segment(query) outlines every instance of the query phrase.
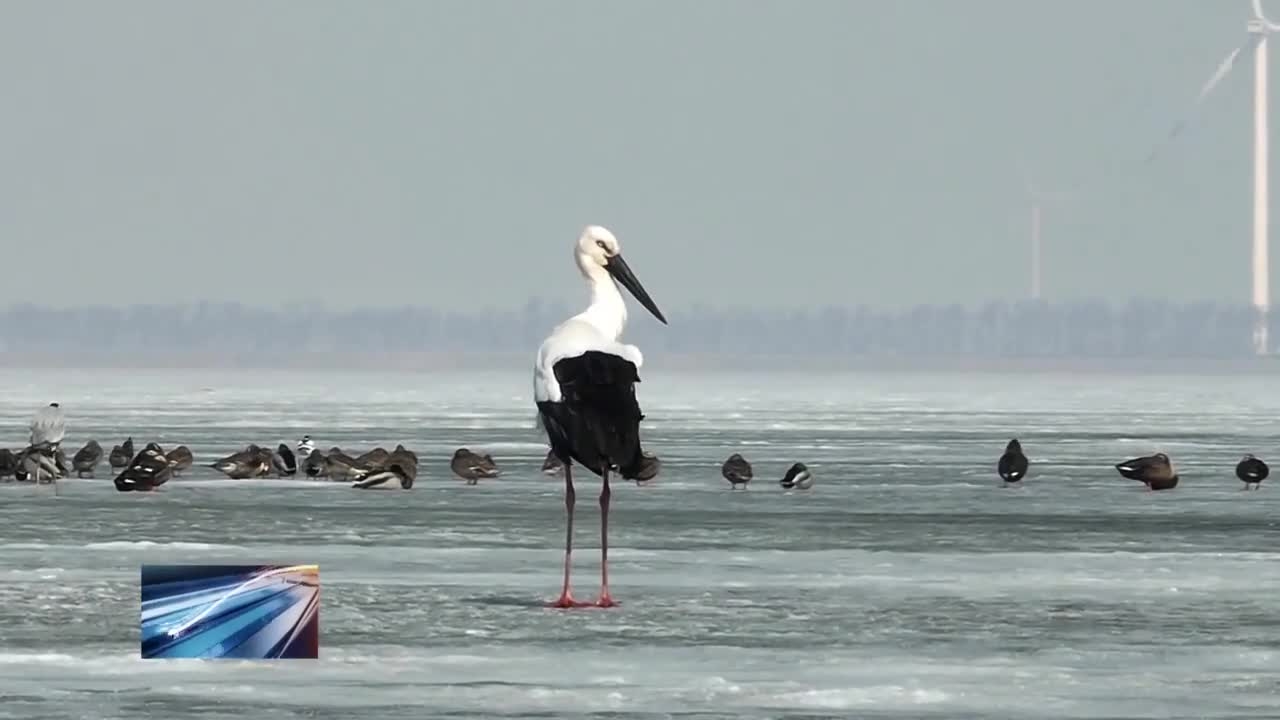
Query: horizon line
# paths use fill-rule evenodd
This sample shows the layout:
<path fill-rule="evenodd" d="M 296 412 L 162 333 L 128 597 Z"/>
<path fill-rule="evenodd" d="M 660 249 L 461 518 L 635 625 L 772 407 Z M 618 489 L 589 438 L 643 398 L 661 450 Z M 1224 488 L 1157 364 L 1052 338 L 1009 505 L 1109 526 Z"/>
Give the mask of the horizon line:
<path fill-rule="evenodd" d="M 25 301 L 14 301 L 0 307 L 0 313 L 36 310 L 43 312 L 113 311 L 143 309 L 233 308 L 258 312 L 280 313 L 301 310 L 333 314 L 377 312 L 429 311 L 456 314 L 487 314 L 519 311 L 534 307 L 576 306 L 577 301 L 531 296 L 523 301 L 505 305 L 483 304 L 464 309 L 440 307 L 429 303 L 333 307 L 322 301 L 290 301 L 279 303 L 248 304 L 235 300 L 201 300 L 121 304 L 89 303 L 74 305 L 58 305 Z M 994 306 L 1037 306 L 1054 307 L 1087 305 L 1122 306 L 1140 304 L 1162 304 L 1175 307 L 1210 306 L 1225 308 L 1259 310 L 1250 299 L 1229 300 L 1219 299 L 1175 299 L 1147 296 L 1131 296 L 1124 299 L 1083 296 L 1072 298 L 997 298 L 963 301 L 928 301 L 879 305 L 860 301 L 798 305 L 713 304 L 700 300 L 683 307 L 685 312 L 713 312 L 736 311 L 765 312 L 818 312 L 834 309 L 865 309 L 884 312 L 900 311 L 926 307 L 934 308 L 974 310 Z"/>

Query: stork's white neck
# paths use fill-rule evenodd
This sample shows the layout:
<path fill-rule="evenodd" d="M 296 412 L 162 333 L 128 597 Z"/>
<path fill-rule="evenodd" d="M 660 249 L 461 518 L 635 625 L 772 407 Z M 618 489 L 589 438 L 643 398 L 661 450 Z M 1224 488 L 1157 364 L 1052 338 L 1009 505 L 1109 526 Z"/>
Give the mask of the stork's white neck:
<path fill-rule="evenodd" d="M 605 336 L 614 341 L 620 338 L 627 320 L 627 311 L 625 302 L 614 280 L 604 268 L 585 255 L 578 254 L 576 258 L 578 266 L 588 283 L 591 291 L 591 301 L 587 309 L 575 317 L 589 323 L 595 327 Z"/>

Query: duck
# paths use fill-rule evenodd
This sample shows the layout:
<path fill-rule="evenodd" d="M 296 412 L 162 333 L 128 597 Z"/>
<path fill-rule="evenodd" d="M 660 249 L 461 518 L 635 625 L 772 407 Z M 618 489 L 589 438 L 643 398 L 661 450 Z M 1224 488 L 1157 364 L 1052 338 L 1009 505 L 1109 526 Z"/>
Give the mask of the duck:
<path fill-rule="evenodd" d="M 495 462 L 489 454 L 480 455 L 464 447 L 456 450 L 450 462 L 450 467 L 454 473 L 465 480 L 467 485 L 477 485 L 479 479 L 497 478 L 500 474 Z"/>
<path fill-rule="evenodd" d="M 19 467 L 19 455 L 8 448 L 0 448 L 0 481 L 9 482 L 15 480 L 15 474 Z"/>
<path fill-rule="evenodd" d="M 1259 489 L 1261 482 L 1269 476 L 1269 467 L 1265 462 L 1250 454 L 1246 454 L 1236 466 L 1236 476 L 1245 483 L 1244 490 Z"/>
<path fill-rule="evenodd" d="M 272 465 L 277 474 L 282 477 L 292 476 L 296 474 L 297 470 L 297 463 L 295 453 L 284 443 L 280 443 L 272 456 Z"/>
<path fill-rule="evenodd" d="M 18 458 L 18 465 L 15 471 L 15 478 L 21 482 L 34 482 L 38 484 L 53 483 L 60 476 L 54 455 L 45 450 L 29 446 L 22 451 Z"/>
<path fill-rule="evenodd" d="M 325 461 L 326 457 L 323 451 L 313 450 L 306 455 L 303 464 L 303 470 L 306 476 L 310 478 L 318 478 L 325 477 L 327 473 Z"/>
<path fill-rule="evenodd" d="M 97 464 L 101 462 L 104 454 L 102 446 L 95 440 L 90 440 L 72 456 L 72 465 L 78 477 L 82 478 L 86 477 L 93 478 Z"/>
<path fill-rule="evenodd" d="M 325 476 L 334 481 L 341 481 L 356 480 L 366 473 L 356 465 L 355 459 L 345 453 L 339 448 L 335 446 L 329 450 L 325 457 Z"/>
<path fill-rule="evenodd" d="M 389 456 L 388 451 L 381 447 L 377 447 L 355 458 L 355 467 L 368 470 L 380 466 Z"/>
<path fill-rule="evenodd" d="M 790 467 L 780 481 L 780 485 L 785 489 L 789 490 L 793 489 L 808 490 L 813 486 L 814 478 L 806 466 L 802 463 L 797 462 Z"/>
<path fill-rule="evenodd" d="M 745 489 L 753 477 L 753 470 L 751 465 L 740 453 L 734 453 L 728 457 L 722 465 L 722 475 L 730 484 L 732 490 L 736 490 L 740 484 Z"/>
<path fill-rule="evenodd" d="M 1163 453 L 1157 453 L 1153 455 L 1136 458 L 1119 463 L 1115 466 L 1117 470 L 1123 477 L 1139 481 L 1146 485 L 1148 491 L 1157 491 L 1173 489 L 1177 486 L 1179 479 L 1177 472 L 1167 455 Z"/>
<path fill-rule="evenodd" d="M 169 480 L 173 471 L 170 461 L 160 446 L 153 442 L 147 444 L 142 451 L 137 454 L 126 468 L 114 478 L 113 482 L 118 492 L 141 492 L 154 491 Z"/>
<path fill-rule="evenodd" d="M 642 486 L 646 484 L 660 473 L 661 467 L 661 460 L 656 456 L 642 450 L 642 459 L 638 470 L 632 479 L 635 481 L 638 486 Z"/>
<path fill-rule="evenodd" d="M 1026 477 L 1029 466 L 1029 460 L 1023 453 L 1019 440 L 1015 438 L 1010 440 L 1007 445 L 1005 451 L 999 459 L 997 467 L 998 474 L 1002 479 L 1006 487 L 1020 482 Z"/>
<path fill-rule="evenodd" d="M 64 478 L 68 476 L 72 470 L 65 453 L 61 447 L 55 447 L 53 454 L 54 462 L 58 478 Z"/>
<path fill-rule="evenodd" d="M 134 456 L 134 445 L 132 437 L 128 437 L 123 444 L 114 446 L 109 454 L 108 459 L 110 467 L 114 470 L 122 469 L 129 465 Z"/>
<path fill-rule="evenodd" d="M 231 479 L 245 479 L 261 477 L 270 473 L 271 467 L 271 453 L 254 444 L 250 444 L 243 450 L 227 456 L 211 464 L 211 467 L 226 475 Z"/>
<path fill-rule="evenodd" d="M 358 481 L 353 483 L 352 487 L 358 489 L 385 488 L 390 486 L 388 481 L 395 480 L 401 489 L 406 490 L 411 489 L 416 479 L 418 460 L 416 454 L 408 450 L 402 444 L 398 446 L 376 467 Z"/>
<path fill-rule="evenodd" d="M 166 458 L 170 465 L 172 477 L 176 477 L 181 473 L 186 471 L 192 467 L 194 462 L 193 454 L 186 445 L 180 445 L 166 453 Z"/>

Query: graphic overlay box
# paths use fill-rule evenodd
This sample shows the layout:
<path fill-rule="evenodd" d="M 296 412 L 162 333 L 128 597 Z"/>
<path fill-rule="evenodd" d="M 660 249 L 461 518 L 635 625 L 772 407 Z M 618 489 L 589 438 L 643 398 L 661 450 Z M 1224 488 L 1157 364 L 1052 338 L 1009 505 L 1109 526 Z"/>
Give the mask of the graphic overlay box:
<path fill-rule="evenodd" d="M 319 565 L 143 565 L 140 570 L 141 592 L 140 633 L 141 658 L 150 659 L 202 658 L 207 659 L 318 659 L 319 644 Z"/>

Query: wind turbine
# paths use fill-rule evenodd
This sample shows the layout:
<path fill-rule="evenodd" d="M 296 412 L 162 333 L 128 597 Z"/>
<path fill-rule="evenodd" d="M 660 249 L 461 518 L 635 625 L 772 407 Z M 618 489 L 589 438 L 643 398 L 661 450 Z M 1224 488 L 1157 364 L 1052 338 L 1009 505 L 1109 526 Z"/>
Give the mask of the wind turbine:
<path fill-rule="evenodd" d="M 1254 161 L 1252 271 L 1252 301 L 1255 311 L 1253 342 L 1255 353 L 1262 356 L 1269 352 L 1268 324 L 1269 308 L 1269 192 L 1268 37 L 1271 32 L 1280 30 L 1280 25 L 1268 19 L 1263 12 L 1260 0 L 1251 0 L 1253 16 L 1247 23 L 1248 40 L 1226 56 L 1215 72 L 1202 88 L 1194 102 L 1197 107 L 1208 95 L 1232 70 L 1238 57 L 1249 48 L 1254 52 Z M 1166 142 L 1173 140 L 1185 127 L 1185 120 L 1176 124 Z M 1147 157 L 1148 164 L 1158 154 L 1158 148 Z"/>
<path fill-rule="evenodd" d="M 1031 299 L 1037 301 L 1041 299 L 1042 291 L 1042 211 L 1041 202 L 1035 191 L 1031 189 L 1032 195 L 1031 218 Z"/>
<path fill-rule="evenodd" d="M 1042 299 L 1043 289 L 1042 280 L 1044 211 L 1048 200 L 1060 200 L 1064 194 L 1042 191 L 1032 180 L 1024 165 L 1023 172 L 1024 183 L 1030 202 L 1030 298 L 1036 301 Z"/>
<path fill-rule="evenodd" d="M 1269 352 L 1268 333 L 1269 295 L 1269 145 L 1268 96 L 1268 34 L 1280 27 L 1265 17 L 1260 0 L 1252 0 L 1253 17 L 1247 27 L 1254 45 L 1255 74 L 1254 93 L 1254 190 L 1252 267 L 1253 273 L 1253 302 L 1256 313 L 1253 340 L 1256 354 L 1265 355 Z"/>

